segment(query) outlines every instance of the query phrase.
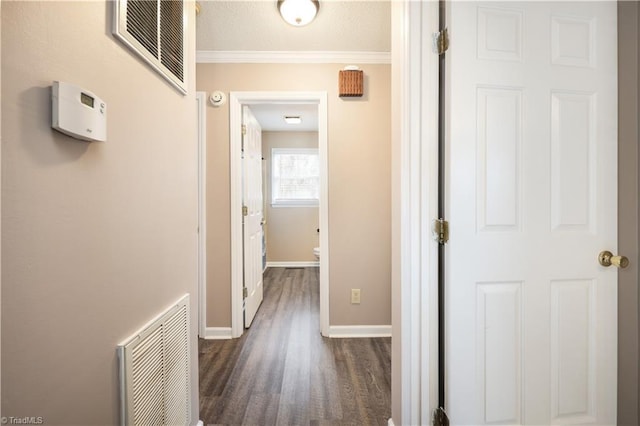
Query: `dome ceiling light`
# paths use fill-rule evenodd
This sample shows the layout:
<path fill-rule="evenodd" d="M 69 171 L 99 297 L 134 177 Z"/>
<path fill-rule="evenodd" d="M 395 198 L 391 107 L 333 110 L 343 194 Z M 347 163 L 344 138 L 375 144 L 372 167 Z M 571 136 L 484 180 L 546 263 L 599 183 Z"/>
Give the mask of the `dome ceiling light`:
<path fill-rule="evenodd" d="M 319 1 L 315 0 L 278 0 L 277 5 L 279 11 L 283 19 L 288 23 L 294 26 L 304 26 L 310 23 L 315 17 L 319 9 Z"/>

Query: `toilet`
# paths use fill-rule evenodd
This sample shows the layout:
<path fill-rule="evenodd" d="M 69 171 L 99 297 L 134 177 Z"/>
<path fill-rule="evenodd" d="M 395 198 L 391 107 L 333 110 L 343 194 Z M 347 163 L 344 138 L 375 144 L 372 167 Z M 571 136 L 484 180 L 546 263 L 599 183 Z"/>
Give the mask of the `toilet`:
<path fill-rule="evenodd" d="M 313 253 L 316 259 L 319 260 L 320 258 L 320 249 L 319 247 L 315 247 L 314 249 L 313 247 Z"/>

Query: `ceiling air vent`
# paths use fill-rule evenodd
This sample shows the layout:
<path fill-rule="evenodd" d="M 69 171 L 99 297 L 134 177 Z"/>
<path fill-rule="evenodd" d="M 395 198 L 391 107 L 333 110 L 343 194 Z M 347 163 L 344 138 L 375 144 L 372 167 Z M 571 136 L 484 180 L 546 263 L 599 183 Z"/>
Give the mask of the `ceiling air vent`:
<path fill-rule="evenodd" d="M 186 56 L 186 12 L 185 1 L 181 0 L 115 0 L 114 5 L 115 14 L 113 34 L 144 59 L 164 77 L 184 94 L 188 91 L 185 78 Z"/>

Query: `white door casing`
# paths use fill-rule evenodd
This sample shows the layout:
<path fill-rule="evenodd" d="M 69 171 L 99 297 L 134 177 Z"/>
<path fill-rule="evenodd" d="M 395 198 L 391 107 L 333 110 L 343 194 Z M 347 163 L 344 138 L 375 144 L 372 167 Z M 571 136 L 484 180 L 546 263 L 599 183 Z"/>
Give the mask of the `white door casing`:
<path fill-rule="evenodd" d="M 246 296 L 244 300 L 244 323 L 245 329 L 249 327 L 263 299 L 262 239 L 263 231 L 262 225 L 263 219 L 262 167 L 262 151 L 261 128 L 259 124 L 248 106 L 243 106 L 243 153 L 242 158 L 243 180 L 242 184 L 243 190 L 243 247 L 244 271 L 244 285 L 246 289 Z"/>
<path fill-rule="evenodd" d="M 450 222 L 450 239 L 447 250 L 447 380 L 447 411 L 453 424 L 616 424 L 617 321 L 617 270 L 600 267 L 596 258 L 601 250 L 617 250 L 617 35 L 615 2 L 508 2 L 502 3 L 450 2 L 448 12 L 448 26 L 451 39 L 448 60 L 448 218 Z"/>
<path fill-rule="evenodd" d="M 197 114 L 198 154 L 198 162 L 197 166 L 198 172 L 198 333 L 201 338 L 205 338 L 207 329 L 206 312 L 206 293 L 207 295 L 206 267 L 206 174 L 206 92 L 196 92 Z"/>
<path fill-rule="evenodd" d="M 320 167 L 320 191 L 319 210 L 320 228 L 326 231 L 320 232 L 320 255 L 323 260 L 320 264 L 320 328 L 323 336 L 329 336 L 329 266 L 330 262 L 329 249 L 328 192 L 328 170 L 327 93 L 323 91 L 311 92 L 279 91 L 261 91 L 257 92 L 229 92 L 230 153 L 231 255 L 231 335 L 234 339 L 243 335 L 242 284 L 243 269 L 242 236 L 242 175 L 240 149 L 242 137 L 241 130 L 243 106 L 258 104 L 289 104 L 298 103 L 318 105 L 318 136 Z"/>
<path fill-rule="evenodd" d="M 432 410 L 437 407 L 438 385 L 438 328 L 437 265 L 438 243 L 431 238 L 431 222 L 437 216 L 438 115 L 438 55 L 432 49 L 432 36 L 438 29 L 438 1 L 392 1 L 392 155 L 392 344 L 392 420 L 388 424 L 430 424 Z"/>

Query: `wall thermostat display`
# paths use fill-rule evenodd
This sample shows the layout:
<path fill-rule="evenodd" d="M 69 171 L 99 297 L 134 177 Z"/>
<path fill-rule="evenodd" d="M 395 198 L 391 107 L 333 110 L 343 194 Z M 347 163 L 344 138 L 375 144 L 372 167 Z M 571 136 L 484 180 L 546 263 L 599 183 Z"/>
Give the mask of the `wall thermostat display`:
<path fill-rule="evenodd" d="M 106 141 L 106 103 L 91 92 L 74 85 L 54 80 L 52 87 L 52 128 L 77 139 L 88 141 Z"/>

